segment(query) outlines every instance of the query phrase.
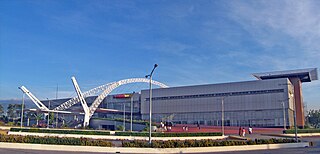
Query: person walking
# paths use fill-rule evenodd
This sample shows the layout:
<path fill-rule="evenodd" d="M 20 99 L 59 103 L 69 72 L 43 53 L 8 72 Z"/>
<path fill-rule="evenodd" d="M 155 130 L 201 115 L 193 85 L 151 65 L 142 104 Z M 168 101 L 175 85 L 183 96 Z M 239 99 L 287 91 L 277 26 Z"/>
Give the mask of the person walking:
<path fill-rule="evenodd" d="M 243 126 L 242 131 L 242 137 L 245 137 L 246 131 L 246 130 Z"/>
<path fill-rule="evenodd" d="M 239 129 L 239 133 L 238 131 L 240 138 L 242 135 L 242 127 L 240 125 Z"/>
<path fill-rule="evenodd" d="M 252 127 L 250 125 L 248 129 L 249 134 L 252 134 Z"/>

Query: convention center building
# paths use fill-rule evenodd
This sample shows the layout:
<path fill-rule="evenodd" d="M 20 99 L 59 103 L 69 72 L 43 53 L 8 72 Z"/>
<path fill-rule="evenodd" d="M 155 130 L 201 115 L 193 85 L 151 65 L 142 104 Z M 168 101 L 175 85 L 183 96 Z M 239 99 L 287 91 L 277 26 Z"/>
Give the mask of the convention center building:
<path fill-rule="evenodd" d="M 304 115 L 302 91 L 301 83 L 306 82 L 310 82 L 318 79 L 317 74 L 317 68 L 305 69 L 288 71 L 261 73 L 252 74 L 259 80 L 249 81 L 228 83 L 201 85 L 176 87 L 153 89 L 152 106 L 152 116 L 155 121 L 161 121 L 163 117 L 173 117 L 172 122 L 180 124 L 188 124 L 199 123 L 205 125 L 212 125 L 217 126 L 221 125 L 222 115 L 224 115 L 224 124 L 227 126 L 248 126 L 267 127 L 294 126 L 294 109 L 296 109 L 297 125 L 300 127 L 304 126 Z M 149 90 L 141 90 L 141 115 L 142 119 L 149 119 Z"/>
<path fill-rule="evenodd" d="M 175 124 L 196 124 L 216 126 L 220 126 L 223 120 L 225 126 L 242 126 L 265 127 L 290 127 L 294 126 L 294 111 L 296 111 L 296 119 L 298 127 L 303 127 L 305 123 L 304 108 L 302 90 L 302 83 L 318 80 L 317 68 L 261 73 L 252 74 L 258 80 L 224 83 L 173 87 L 152 89 L 152 121 L 156 122 L 169 121 Z M 99 108 L 113 109 L 119 112 L 96 112 L 90 122 L 90 125 L 104 125 L 101 123 L 94 122 L 94 118 L 122 118 L 124 114 L 129 120 L 131 111 L 131 102 L 133 105 L 133 119 L 138 120 L 149 120 L 149 90 L 146 89 L 132 95 L 126 94 L 107 96 L 100 105 Z M 86 98 L 88 104 L 93 101 L 95 97 Z M 81 109 L 80 102 L 77 106 Z"/>

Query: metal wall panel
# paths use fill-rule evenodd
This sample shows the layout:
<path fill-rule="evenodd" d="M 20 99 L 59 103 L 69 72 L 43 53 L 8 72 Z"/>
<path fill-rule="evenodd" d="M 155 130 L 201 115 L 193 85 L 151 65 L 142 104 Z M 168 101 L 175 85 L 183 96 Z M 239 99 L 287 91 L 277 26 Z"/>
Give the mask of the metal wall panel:
<path fill-rule="evenodd" d="M 174 121 L 190 121 L 191 123 L 195 121 L 205 121 L 205 123 L 214 123 L 215 120 L 219 121 L 219 116 L 221 119 L 221 101 L 224 97 L 224 105 L 225 115 L 232 124 L 239 123 L 244 123 L 240 121 L 243 121 L 248 124 L 255 122 L 260 125 L 275 126 L 280 124 L 279 119 L 283 118 L 283 110 L 281 102 L 285 101 L 285 110 L 292 109 L 292 106 L 287 103 L 290 102 L 288 91 L 290 91 L 290 84 L 289 80 L 284 78 L 285 79 L 278 79 L 262 80 L 239 82 L 216 84 L 189 86 L 158 89 L 153 89 L 153 113 L 155 120 L 161 120 L 161 117 L 172 114 L 176 114 Z M 144 89 L 141 93 L 141 113 L 143 119 L 148 119 L 149 109 L 149 91 Z M 220 94 L 222 93 L 228 93 L 229 95 L 219 97 L 212 94 Z M 287 117 L 291 116 L 287 111 L 286 115 Z M 242 92 L 247 92 L 244 94 L 240 93 Z M 281 123 L 283 126 L 283 119 Z"/>

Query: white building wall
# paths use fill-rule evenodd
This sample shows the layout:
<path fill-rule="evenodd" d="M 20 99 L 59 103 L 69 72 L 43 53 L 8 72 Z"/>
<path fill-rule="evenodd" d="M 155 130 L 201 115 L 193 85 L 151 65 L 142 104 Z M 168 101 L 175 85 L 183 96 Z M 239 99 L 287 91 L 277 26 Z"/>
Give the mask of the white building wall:
<path fill-rule="evenodd" d="M 193 123 L 198 122 L 210 125 L 217 125 L 221 124 L 221 100 L 224 96 L 224 101 L 225 119 L 229 124 L 234 126 L 243 125 L 272 126 L 283 126 L 283 110 L 281 101 L 285 101 L 286 122 L 289 126 L 288 120 L 290 115 L 288 111 L 290 108 L 292 111 L 292 102 L 289 98 L 288 92 L 291 88 L 290 83 L 288 79 L 271 79 L 269 80 L 261 80 L 240 82 L 216 84 L 177 87 L 157 89 L 153 89 L 153 116 L 154 120 L 159 121 L 163 118 L 170 115 L 174 115 L 173 121 L 179 123 Z M 141 109 L 142 119 L 149 119 L 149 91 L 144 89 L 141 93 Z M 289 106 L 288 100 L 291 102 Z"/>

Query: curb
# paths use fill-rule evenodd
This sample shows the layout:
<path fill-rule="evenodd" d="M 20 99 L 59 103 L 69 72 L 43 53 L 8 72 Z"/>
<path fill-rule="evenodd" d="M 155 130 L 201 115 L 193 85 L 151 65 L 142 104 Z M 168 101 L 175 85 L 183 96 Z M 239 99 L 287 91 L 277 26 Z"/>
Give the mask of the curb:
<path fill-rule="evenodd" d="M 295 137 L 294 133 L 293 135 L 287 134 L 262 134 L 260 135 L 267 136 L 273 136 L 278 137 L 291 138 L 295 138 Z M 299 134 L 297 137 L 300 138 Z"/>
<path fill-rule="evenodd" d="M 236 136 L 230 135 L 229 137 L 230 139 L 243 140 L 251 140 L 249 138 Z"/>
<path fill-rule="evenodd" d="M 84 138 L 101 139 L 120 140 L 149 140 L 149 138 L 148 137 L 132 136 L 121 136 L 103 135 L 91 135 L 73 134 L 57 134 L 43 133 L 39 133 L 21 132 L 10 132 L 9 130 L 8 135 L 16 135 L 29 136 L 27 135 L 45 137 L 45 136 L 58 137 L 65 137 Z M 152 137 L 152 140 L 160 140 L 164 141 L 171 140 L 194 140 L 211 139 L 215 140 L 224 139 L 228 137 L 229 136 L 200 136 L 196 137 Z"/>
<path fill-rule="evenodd" d="M 271 136 L 286 137 L 290 138 L 294 138 L 295 136 L 295 134 L 262 134 L 260 135 Z M 320 133 L 298 133 L 297 136 L 298 138 L 303 137 L 316 136 L 320 136 Z"/>
<path fill-rule="evenodd" d="M 108 147 L 86 146 L 80 146 L 58 145 L 33 144 L 15 143 L 10 143 L 0 142 L 0 148 L 11 149 L 21 149 L 38 150 L 55 151 L 84 152 L 119 153 L 205 153 L 218 152 L 239 151 L 262 150 L 287 148 L 309 147 L 309 142 L 295 143 L 274 144 L 256 145 L 234 146 L 230 146 L 208 147 L 203 147 L 181 148 L 136 148 L 114 147 Z"/>

